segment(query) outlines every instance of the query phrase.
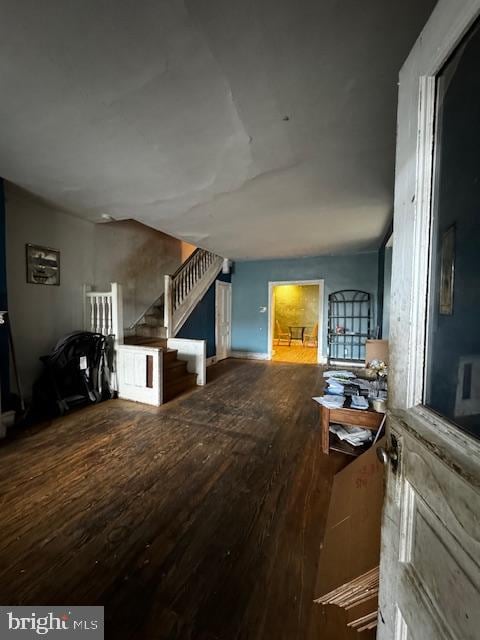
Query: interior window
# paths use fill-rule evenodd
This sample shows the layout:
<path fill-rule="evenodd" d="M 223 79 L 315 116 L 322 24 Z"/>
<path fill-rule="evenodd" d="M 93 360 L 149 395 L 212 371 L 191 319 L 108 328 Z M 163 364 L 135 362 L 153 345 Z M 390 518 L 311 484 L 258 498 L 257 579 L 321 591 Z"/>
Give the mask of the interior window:
<path fill-rule="evenodd" d="M 432 241 L 425 403 L 475 437 L 480 438 L 480 65 L 480 30 L 477 25 L 458 49 L 438 77 L 434 195 Z"/>

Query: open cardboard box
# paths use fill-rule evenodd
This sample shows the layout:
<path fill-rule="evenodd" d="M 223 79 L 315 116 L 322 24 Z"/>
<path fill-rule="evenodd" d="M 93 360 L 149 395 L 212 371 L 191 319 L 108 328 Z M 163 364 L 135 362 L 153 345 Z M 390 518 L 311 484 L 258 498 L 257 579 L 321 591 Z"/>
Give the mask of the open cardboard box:
<path fill-rule="evenodd" d="M 381 518 L 384 495 L 384 466 L 377 460 L 376 451 L 378 446 L 385 446 L 385 437 L 335 475 L 333 485 L 323 547 L 321 551 L 316 587 L 316 595 L 321 596 L 370 570 L 379 565 L 380 551 Z M 377 605 L 375 599 L 347 611 L 346 621 L 353 620 L 373 610 Z M 360 636 L 366 639 L 368 631 Z"/>
<path fill-rule="evenodd" d="M 379 340 L 370 339 L 366 341 L 365 362 L 367 364 L 373 360 L 378 360 L 382 361 L 388 366 L 389 360 L 389 344 L 388 340 Z"/>

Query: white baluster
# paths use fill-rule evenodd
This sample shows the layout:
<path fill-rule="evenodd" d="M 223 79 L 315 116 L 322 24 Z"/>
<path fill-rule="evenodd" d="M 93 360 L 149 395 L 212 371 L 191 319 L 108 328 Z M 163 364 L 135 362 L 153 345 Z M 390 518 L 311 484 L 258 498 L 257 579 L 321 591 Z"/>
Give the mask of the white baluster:
<path fill-rule="evenodd" d="M 90 326 L 89 330 L 93 332 L 95 331 L 95 320 L 96 322 L 95 315 L 95 297 L 91 295 L 90 300 L 90 313 L 91 311 L 90 320 Z"/>
<path fill-rule="evenodd" d="M 107 336 L 108 332 L 108 296 L 104 296 L 103 299 L 103 313 L 102 334 Z"/>
<path fill-rule="evenodd" d="M 102 327 L 103 309 L 102 298 L 101 296 L 97 296 L 97 326 L 96 330 L 99 334 L 100 333 L 102 332 Z"/>

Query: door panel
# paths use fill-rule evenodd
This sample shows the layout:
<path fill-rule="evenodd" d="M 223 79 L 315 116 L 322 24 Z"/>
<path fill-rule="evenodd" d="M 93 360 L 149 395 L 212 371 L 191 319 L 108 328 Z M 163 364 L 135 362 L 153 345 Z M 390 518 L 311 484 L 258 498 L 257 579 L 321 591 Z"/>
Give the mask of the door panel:
<path fill-rule="evenodd" d="M 216 355 L 218 361 L 226 358 L 230 355 L 231 341 L 231 284 L 217 281 L 216 286 Z"/>
<path fill-rule="evenodd" d="M 400 450 L 400 462 L 397 473 L 389 472 L 387 496 L 382 532 L 382 548 L 379 638 L 403 638 L 473 640 L 478 637 L 480 622 L 479 594 L 480 588 L 480 494 L 477 486 L 455 470 L 455 464 L 448 464 L 443 457 L 432 451 L 431 444 L 405 430 L 404 422 L 390 416 L 390 432 L 398 438 Z"/>

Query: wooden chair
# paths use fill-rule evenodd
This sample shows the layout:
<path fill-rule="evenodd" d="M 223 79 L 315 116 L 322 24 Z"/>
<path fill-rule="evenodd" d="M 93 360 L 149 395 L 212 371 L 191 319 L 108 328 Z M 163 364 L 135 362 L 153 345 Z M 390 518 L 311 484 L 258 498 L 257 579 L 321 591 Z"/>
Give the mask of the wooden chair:
<path fill-rule="evenodd" d="M 277 345 L 280 345 L 280 340 L 284 340 L 288 341 L 288 346 L 290 346 L 291 342 L 291 336 L 290 332 L 287 332 L 283 331 L 277 319 L 276 322 L 276 330 L 277 338 L 276 336 L 277 341 Z"/>
<path fill-rule="evenodd" d="M 316 323 L 313 327 L 311 333 L 304 332 L 304 346 L 318 346 L 318 323 Z"/>

